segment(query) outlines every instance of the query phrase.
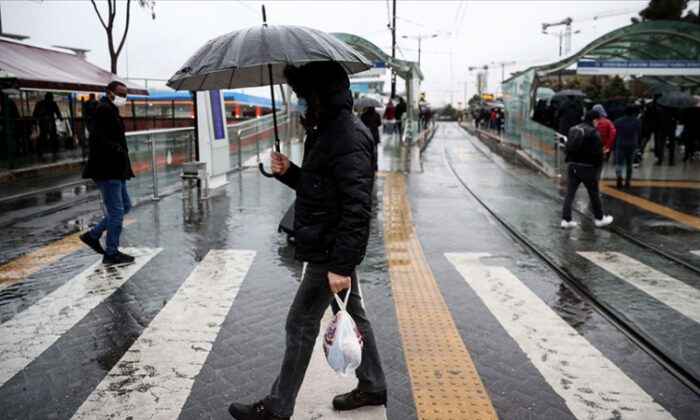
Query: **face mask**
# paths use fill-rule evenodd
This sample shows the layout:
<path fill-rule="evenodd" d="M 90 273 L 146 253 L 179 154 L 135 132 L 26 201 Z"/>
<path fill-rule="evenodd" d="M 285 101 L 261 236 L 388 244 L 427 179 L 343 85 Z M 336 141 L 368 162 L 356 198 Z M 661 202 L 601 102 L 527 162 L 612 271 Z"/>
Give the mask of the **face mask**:
<path fill-rule="evenodd" d="M 114 95 L 114 99 L 112 99 L 113 104 L 118 108 L 120 108 L 126 104 L 127 100 L 125 97 Z"/>
<path fill-rule="evenodd" d="M 300 114 L 301 118 L 302 118 L 306 119 L 306 115 L 308 110 L 308 106 L 307 101 L 303 98 L 299 97 L 298 100 L 298 110 Z"/>

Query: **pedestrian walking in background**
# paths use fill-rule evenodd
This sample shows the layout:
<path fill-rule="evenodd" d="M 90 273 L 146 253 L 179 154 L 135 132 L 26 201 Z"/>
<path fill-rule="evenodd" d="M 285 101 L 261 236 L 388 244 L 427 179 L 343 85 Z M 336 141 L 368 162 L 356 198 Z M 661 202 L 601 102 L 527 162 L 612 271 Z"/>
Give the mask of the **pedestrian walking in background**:
<path fill-rule="evenodd" d="M 352 285 L 347 310 L 355 321 L 363 337 L 362 362 L 355 372 L 358 380 L 357 389 L 332 399 L 335 410 L 350 410 L 365 406 L 386 404 L 386 384 L 371 326 L 362 304 L 356 267 L 363 260 L 367 246 L 372 208 L 371 203 L 374 178 L 373 165 L 375 146 L 369 130 L 352 113 L 353 104 L 348 76 L 337 62 L 313 62 L 298 68 L 288 66 L 284 72 L 289 85 L 305 105 L 300 107 L 301 122 L 307 132 L 302 167 L 292 164 L 284 154 L 272 152 L 271 167 L 278 180 L 296 190 L 294 230 L 295 238 L 295 258 L 309 263 L 289 311 L 286 323 L 286 345 L 281 370 L 267 397 L 251 406 L 232 402 L 228 410 L 235 419 L 289 419 L 293 414 L 295 401 L 311 357 L 323 314 L 331 303 L 334 312 L 340 310 L 333 300 L 333 294 L 345 291 Z"/>
<path fill-rule="evenodd" d="M 40 158 L 47 149 L 55 156 L 58 151 L 58 138 L 56 122 L 56 118 L 62 121 L 62 115 L 54 99 L 53 93 L 47 92 L 42 100 L 36 103 L 32 116 L 37 120 L 39 128 L 39 134 L 37 151 Z"/>
<path fill-rule="evenodd" d="M 93 121 L 96 108 L 97 108 L 98 102 L 95 97 L 95 93 L 91 93 L 87 101 L 83 102 L 82 107 L 82 114 L 84 126 L 87 134 L 89 135 Z"/>
<path fill-rule="evenodd" d="M 393 103 L 390 99 L 386 105 L 383 117 L 384 121 L 383 130 L 385 134 L 395 134 L 397 127 L 396 123 L 395 108 Z"/>
<path fill-rule="evenodd" d="M 564 103 L 560 105 L 556 112 L 556 116 L 555 117 L 557 121 L 558 132 L 563 135 L 567 135 L 571 127 L 580 123 L 583 113 L 583 107 L 574 95 L 569 95 Z"/>
<path fill-rule="evenodd" d="M 131 208 L 132 204 L 127 188 L 126 181 L 134 176 L 128 154 L 124 124 L 118 110 L 126 103 L 127 89 L 123 82 L 110 82 L 106 89 L 106 94 L 100 101 L 95 110 L 93 123 L 89 139 L 89 152 L 88 159 L 82 178 L 92 179 L 96 182 L 100 190 L 107 214 L 94 228 L 80 236 L 81 240 L 97 252 L 104 255 L 103 264 L 131 263 L 135 258 L 119 251 L 119 243 L 124 216 Z M 106 248 L 102 248 L 99 240 L 105 231 L 107 231 Z"/>
<path fill-rule="evenodd" d="M 656 165 L 659 166 L 663 164 L 665 149 L 667 140 L 671 140 L 671 147 L 669 164 L 674 165 L 675 149 L 675 124 L 671 112 L 658 103 L 661 94 L 657 94 L 648 106 L 646 115 L 649 119 L 650 129 L 654 137 L 654 151 L 656 158 Z"/>
<path fill-rule="evenodd" d="M 624 116 L 615 120 L 614 125 L 617 130 L 617 138 L 615 144 L 615 170 L 617 178 L 617 187 L 622 188 L 622 170 L 623 162 L 626 167 L 625 187 L 630 187 L 633 169 L 635 151 L 640 144 L 642 133 L 642 126 L 641 122 L 637 117 L 637 108 L 632 105 L 628 105 L 625 109 Z"/>
<path fill-rule="evenodd" d="M 407 110 L 405 101 L 402 97 L 398 97 L 398 103 L 395 108 L 395 112 L 396 122 L 398 130 L 399 138 L 402 138 L 403 130 L 402 118 L 406 111 Z"/>
<path fill-rule="evenodd" d="M 592 205 L 595 218 L 594 222 L 597 227 L 603 227 L 613 222 L 613 216 L 604 215 L 598 185 L 598 170 L 603 162 L 603 151 L 599 133 L 595 126 L 599 115 L 596 111 L 591 110 L 586 113 L 583 123 L 575 125 L 569 130 L 565 149 L 568 166 L 568 182 L 561 223 L 561 228 L 574 228 L 579 224 L 572 220 L 572 204 L 579 185 L 583 183 L 587 190 Z"/>
<path fill-rule="evenodd" d="M 379 127 L 381 124 L 381 119 L 379 115 L 376 111 L 374 107 L 367 107 L 365 111 L 362 114 L 360 118 L 364 125 L 369 129 L 375 144 L 375 150 L 376 150 L 380 141 Z M 378 170 L 377 153 L 375 153 L 374 156 L 374 163 L 373 165 L 375 173 Z"/>
<path fill-rule="evenodd" d="M 602 104 L 597 104 L 592 107 L 592 110 L 597 112 L 599 116 L 596 126 L 600 136 L 603 148 L 604 162 L 608 162 L 614 146 L 617 134 L 616 129 L 611 120 L 607 118 L 607 113 Z"/>
<path fill-rule="evenodd" d="M 683 161 L 685 162 L 693 159 L 695 154 L 700 148 L 700 105 L 683 110 L 682 119 L 684 125 L 683 138 L 685 148 Z"/>

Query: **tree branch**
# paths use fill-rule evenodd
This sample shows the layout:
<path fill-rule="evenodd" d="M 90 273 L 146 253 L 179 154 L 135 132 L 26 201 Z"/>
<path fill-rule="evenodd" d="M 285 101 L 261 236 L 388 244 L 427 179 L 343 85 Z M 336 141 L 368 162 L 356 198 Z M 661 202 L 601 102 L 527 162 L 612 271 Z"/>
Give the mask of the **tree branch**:
<path fill-rule="evenodd" d="M 122 49 L 126 39 L 129 28 L 130 20 L 130 12 L 131 0 L 127 0 L 127 6 L 126 21 L 123 36 L 119 45 L 116 52 L 117 56 L 119 55 Z"/>
<path fill-rule="evenodd" d="M 111 30 L 113 28 L 113 24 L 116 14 L 116 0 L 107 0 L 109 13 L 109 20 L 108 26 Z"/>
<path fill-rule="evenodd" d="M 100 22 L 106 31 L 107 29 L 107 27 L 99 11 L 95 2 L 95 0 L 91 0 L 91 2 L 100 21 Z"/>

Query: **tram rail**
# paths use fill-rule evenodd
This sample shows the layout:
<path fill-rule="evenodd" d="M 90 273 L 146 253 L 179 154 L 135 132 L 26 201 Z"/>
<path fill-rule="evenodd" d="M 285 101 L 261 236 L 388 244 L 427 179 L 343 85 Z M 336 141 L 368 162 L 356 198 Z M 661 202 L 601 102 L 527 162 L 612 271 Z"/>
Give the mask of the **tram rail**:
<path fill-rule="evenodd" d="M 515 240 L 528 249 L 547 266 L 559 276 L 561 280 L 577 294 L 583 301 L 587 303 L 640 348 L 648 354 L 676 378 L 690 388 L 696 394 L 700 395 L 700 378 L 695 377 L 689 370 L 675 361 L 637 329 L 623 320 L 612 306 L 599 299 L 585 288 L 580 280 L 566 269 L 555 262 L 549 255 L 503 218 L 491 207 L 461 178 L 447 155 L 446 140 L 442 139 L 442 157 L 450 171 L 467 193 Z M 611 231 L 670 260 L 685 267 L 690 268 L 686 263 L 666 254 L 652 246 L 642 244 L 637 242 L 644 242 L 627 235 L 623 234 L 616 230 Z M 541 192 L 551 198 L 562 201 L 560 197 L 552 195 L 539 189 L 528 182 L 518 178 L 521 181 Z M 495 163 L 493 159 L 475 145 L 476 149 L 490 160 Z M 508 170 L 497 164 L 499 168 L 510 176 L 513 176 Z M 691 265 L 691 270 L 698 272 L 698 268 Z"/>

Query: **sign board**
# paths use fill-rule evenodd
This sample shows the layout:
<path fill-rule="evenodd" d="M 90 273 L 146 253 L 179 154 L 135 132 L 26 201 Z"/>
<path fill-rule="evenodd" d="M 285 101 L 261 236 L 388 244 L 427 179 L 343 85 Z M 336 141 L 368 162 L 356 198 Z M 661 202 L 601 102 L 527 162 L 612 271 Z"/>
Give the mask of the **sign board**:
<path fill-rule="evenodd" d="M 694 60 L 665 60 L 649 61 L 633 60 L 631 61 L 578 61 L 576 70 L 577 74 L 586 75 L 624 75 L 641 76 L 666 75 L 670 76 L 675 75 L 700 75 L 700 61 Z"/>
<path fill-rule="evenodd" d="M 230 168 L 228 132 L 226 128 L 226 118 L 223 94 L 217 90 L 196 92 L 197 110 L 197 130 L 199 161 L 205 162 L 209 188 L 213 189 L 226 184 L 226 174 Z"/>

